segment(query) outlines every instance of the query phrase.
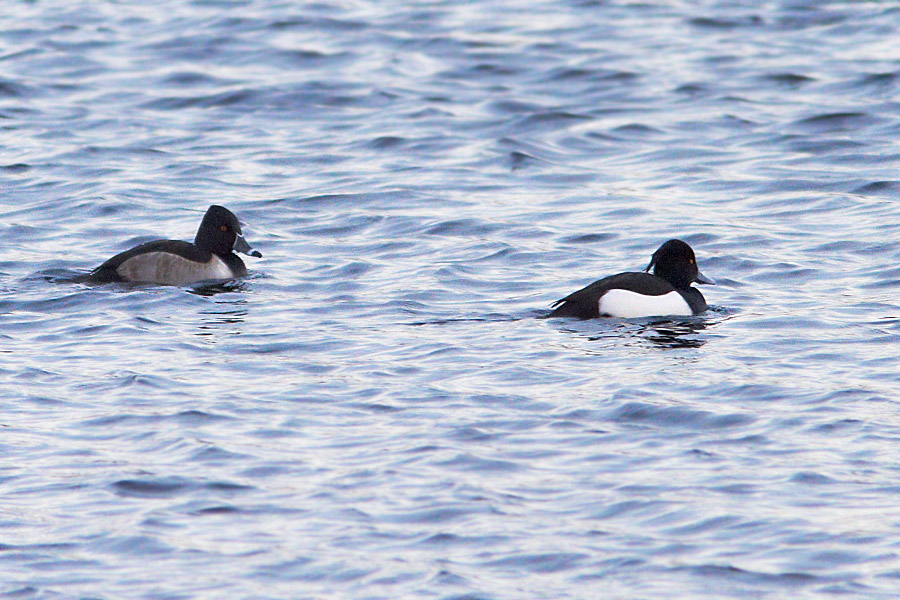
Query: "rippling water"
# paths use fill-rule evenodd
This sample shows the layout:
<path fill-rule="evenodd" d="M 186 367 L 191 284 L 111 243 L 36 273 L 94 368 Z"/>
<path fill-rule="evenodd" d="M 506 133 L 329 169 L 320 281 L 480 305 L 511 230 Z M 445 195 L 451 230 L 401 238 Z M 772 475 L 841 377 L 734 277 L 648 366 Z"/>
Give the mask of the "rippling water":
<path fill-rule="evenodd" d="M 0 594 L 12 598 L 723 598 L 895 597 L 900 581 L 898 361 L 900 58 L 896 45 L 897 3 L 713 2 L 634 3 L 625 1 L 322 3 L 163 0 L 143 7 L 111 2 L 9 2 L 0 13 L 0 375 Z M 65 282 L 121 250 L 156 237 L 191 239 L 204 210 L 213 202 L 233 209 L 263 260 L 248 259 L 249 278 L 207 288 L 87 286 Z M 654 248 L 672 236 L 687 240 L 717 287 L 703 289 L 712 309 L 697 319 L 539 320 L 553 301 L 605 274 L 645 267 Z"/>

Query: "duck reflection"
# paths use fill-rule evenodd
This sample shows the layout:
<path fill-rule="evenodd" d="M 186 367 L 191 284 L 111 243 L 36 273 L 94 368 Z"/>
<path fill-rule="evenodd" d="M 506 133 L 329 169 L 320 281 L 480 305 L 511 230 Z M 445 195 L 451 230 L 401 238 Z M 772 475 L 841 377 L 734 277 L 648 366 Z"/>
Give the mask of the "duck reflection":
<path fill-rule="evenodd" d="M 700 348 L 708 341 L 698 335 L 713 324 L 701 318 L 674 319 L 670 318 L 653 318 L 646 319 L 622 321 L 618 320 L 606 320 L 601 331 L 596 330 L 597 320 L 580 322 L 577 325 L 593 323 L 594 327 L 590 330 L 583 328 L 564 328 L 565 331 L 582 336 L 590 341 L 608 341 L 612 338 L 629 338 L 644 341 L 663 348 Z"/>
<path fill-rule="evenodd" d="M 243 330 L 242 326 L 248 313 L 249 304 L 244 297 L 220 296 L 220 294 L 240 292 L 245 291 L 246 287 L 244 283 L 237 281 L 226 282 L 196 286 L 188 290 L 189 293 L 215 299 L 212 308 L 200 311 L 202 321 L 198 326 L 197 336 L 207 338 L 219 336 L 223 334 L 234 335 L 240 335 Z"/>
<path fill-rule="evenodd" d="M 213 338 L 225 335 L 240 335 L 243 331 L 243 324 L 248 313 L 244 300 L 237 303 L 217 304 L 216 308 L 200 312 L 203 321 L 198 325 L 195 335 L 205 338 Z"/>
<path fill-rule="evenodd" d="M 195 286 L 188 289 L 188 293 L 206 297 L 212 297 L 224 293 L 237 293 L 246 291 L 247 288 L 244 282 L 235 280 L 225 281 L 226 282 L 212 283 Z"/>
<path fill-rule="evenodd" d="M 694 337 L 709 326 L 707 322 L 699 320 L 680 321 L 670 320 L 657 320 L 642 326 L 639 335 L 645 339 L 661 347 L 674 348 L 700 348 L 706 343 L 705 339 Z"/>

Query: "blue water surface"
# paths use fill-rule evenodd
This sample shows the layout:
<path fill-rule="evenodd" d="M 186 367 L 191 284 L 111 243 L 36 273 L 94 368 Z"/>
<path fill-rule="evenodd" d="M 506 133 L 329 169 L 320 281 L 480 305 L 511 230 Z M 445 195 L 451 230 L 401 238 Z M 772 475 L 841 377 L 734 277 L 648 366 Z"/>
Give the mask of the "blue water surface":
<path fill-rule="evenodd" d="M 552 1 L 317 2 L 162 0 L 153 3 L 36 1 L 4 3 L 0 17 L 0 596 L 10 598 L 289 599 L 895 598 L 900 585 L 900 302 L 900 62 L 897 3 L 711 0 L 702 2 Z M 155 238 L 190 239 L 210 204 L 229 206 L 263 259 L 248 259 L 249 277 L 213 287 L 91 286 L 69 281 L 124 249 Z M 711 311 L 692 319 L 539 320 L 553 301 L 606 274 L 645 267 L 655 247 L 673 236 L 688 241 L 717 286 L 704 289 Z"/>

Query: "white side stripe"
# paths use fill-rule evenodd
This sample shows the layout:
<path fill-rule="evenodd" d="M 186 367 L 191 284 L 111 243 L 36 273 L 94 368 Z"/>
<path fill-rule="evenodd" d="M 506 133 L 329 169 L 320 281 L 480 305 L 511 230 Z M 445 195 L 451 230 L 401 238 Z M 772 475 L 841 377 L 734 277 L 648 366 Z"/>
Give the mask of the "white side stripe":
<path fill-rule="evenodd" d="M 684 299 L 676 290 L 660 296 L 649 296 L 622 289 L 611 289 L 599 299 L 599 314 L 623 318 L 635 318 L 639 317 L 672 315 L 689 316 L 693 314 L 691 308 Z"/>

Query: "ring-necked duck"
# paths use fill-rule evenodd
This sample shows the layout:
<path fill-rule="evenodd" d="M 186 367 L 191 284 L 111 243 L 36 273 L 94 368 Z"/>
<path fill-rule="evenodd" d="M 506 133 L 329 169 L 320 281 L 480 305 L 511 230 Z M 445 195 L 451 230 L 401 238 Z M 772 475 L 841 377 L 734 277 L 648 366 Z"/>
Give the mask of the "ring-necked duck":
<path fill-rule="evenodd" d="M 240 223 L 234 214 L 222 206 L 213 205 L 207 211 L 200 225 L 193 243 L 177 240 L 159 240 L 148 242 L 114 256 L 91 272 L 87 279 L 97 283 L 120 282 L 136 282 L 169 285 L 186 285 L 202 281 L 223 280 L 241 277 L 247 274 L 247 268 L 241 259 L 233 251 L 241 252 L 254 257 L 262 257 L 261 253 L 252 249 L 242 235 Z"/>
<path fill-rule="evenodd" d="M 627 272 L 614 275 L 599 280 L 553 304 L 554 309 L 547 318 L 568 317 L 587 319 L 603 316 L 626 318 L 672 315 L 686 316 L 699 314 L 707 310 L 707 303 L 699 290 L 690 285 L 694 282 L 705 284 L 715 284 L 699 272 L 694 252 L 688 244 L 680 240 L 674 239 L 666 242 L 655 252 L 645 272 Z M 648 273 L 652 267 L 653 274 Z"/>

